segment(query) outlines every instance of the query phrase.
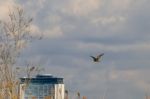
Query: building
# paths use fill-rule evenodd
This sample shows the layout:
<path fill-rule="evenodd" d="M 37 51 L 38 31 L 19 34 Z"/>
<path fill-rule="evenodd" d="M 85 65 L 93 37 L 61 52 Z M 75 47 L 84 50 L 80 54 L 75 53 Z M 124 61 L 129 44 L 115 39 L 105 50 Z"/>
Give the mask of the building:
<path fill-rule="evenodd" d="M 65 90 L 64 85 L 63 78 L 61 78 L 53 77 L 52 75 L 48 74 L 41 74 L 43 75 L 38 75 L 34 78 L 21 78 L 20 91 L 20 99 L 64 99 L 64 94 Z"/>

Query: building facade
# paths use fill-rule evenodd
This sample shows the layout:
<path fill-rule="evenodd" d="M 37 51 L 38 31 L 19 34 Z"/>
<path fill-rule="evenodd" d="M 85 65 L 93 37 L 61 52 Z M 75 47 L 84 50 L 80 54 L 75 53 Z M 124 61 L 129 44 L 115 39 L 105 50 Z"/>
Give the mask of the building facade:
<path fill-rule="evenodd" d="M 47 74 L 43 74 L 45 75 L 38 75 L 34 78 L 21 78 L 20 91 L 20 99 L 64 99 L 64 94 L 65 90 L 64 85 L 63 78 L 52 77 L 54 76 Z"/>

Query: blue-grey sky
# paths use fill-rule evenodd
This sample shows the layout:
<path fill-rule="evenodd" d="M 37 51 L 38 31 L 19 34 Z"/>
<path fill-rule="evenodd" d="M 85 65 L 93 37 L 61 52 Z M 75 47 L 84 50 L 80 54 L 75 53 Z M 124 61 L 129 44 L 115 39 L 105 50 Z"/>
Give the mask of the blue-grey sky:
<path fill-rule="evenodd" d="M 24 59 L 35 60 L 39 62 L 39 64 L 45 68 L 45 73 L 49 73 L 59 77 L 64 77 L 66 87 L 71 94 L 71 98 L 75 97 L 75 92 L 80 91 L 81 95 L 84 95 L 88 97 L 88 99 L 102 99 L 105 94 L 105 99 L 143 99 L 145 94 L 146 93 L 150 94 L 150 77 L 149 79 L 150 71 L 150 32 L 150 15 L 149 11 L 150 7 L 150 0 L 0 0 L 0 19 L 5 19 L 9 8 L 15 5 L 22 6 L 25 10 L 26 13 L 34 19 L 32 27 L 33 33 L 35 35 L 44 34 L 43 40 L 32 42 L 25 50 L 22 58 Z M 88 56 L 100 54 L 98 53 L 105 53 L 100 63 L 93 63 L 91 58 Z"/>

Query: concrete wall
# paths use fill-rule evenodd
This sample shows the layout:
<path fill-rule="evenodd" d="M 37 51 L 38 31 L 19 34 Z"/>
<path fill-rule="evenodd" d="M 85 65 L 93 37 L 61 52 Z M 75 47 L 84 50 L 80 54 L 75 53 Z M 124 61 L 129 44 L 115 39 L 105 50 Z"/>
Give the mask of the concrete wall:
<path fill-rule="evenodd" d="M 55 84 L 55 99 L 64 99 L 65 93 L 65 89 L 64 84 Z"/>

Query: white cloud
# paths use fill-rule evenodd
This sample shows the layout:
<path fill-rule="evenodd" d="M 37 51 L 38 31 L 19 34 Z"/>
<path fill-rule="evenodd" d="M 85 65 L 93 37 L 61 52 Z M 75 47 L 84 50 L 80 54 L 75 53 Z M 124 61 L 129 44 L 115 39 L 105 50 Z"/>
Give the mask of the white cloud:
<path fill-rule="evenodd" d="M 133 6 L 130 4 L 132 4 L 136 1 L 132 0 L 111 0 L 110 3 L 111 1 L 112 9 L 117 10 L 125 10 L 129 8 L 131 7 L 129 6 Z"/>
<path fill-rule="evenodd" d="M 139 70 L 120 70 L 114 69 L 110 71 L 109 75 L 109 79 L 113 80 L 124 81 L 130 82 L 129 83 L 134 85 L 142 90 L 149 89 L 150 88 L 149 79 L 147 79 L 149 72 L 150 71 L 145 69 Z"/>
<path fill-rule="evenodd" d="M 81 50 L 89 49 L 88 50 L 95 48 L 96 49 L 100 49 L 104 51 L 115 52 L 121 52 L 128 51 L 132 51 L 136 52 L 137 50 L 137 52 L 144 51 L 149 51 L 150 49 L 149 42 L 139 42 L 141 43 L 137 42 L 139 43 L 130 44 L 116 45 L 110 45 L 104 44 L 100 43 L 102 44 L 98 43 L 84 43 L 80 42 L 82 43 L 78 43 L 77 48 Z"/>
<path fill-rule="evenodd" d="M 65 13 L 72 14 L 76 16 L 82 16 L 87 15 L 96 10 L 100 8 L 101 4 L 101 0 L 72 0 L 68 2 L 66 6 L 65 4 L 65 8 L 64 6 L 63 10 Z"/>
<path fill-rule="evenodd" d="M 34 18 L 38 17 L 39 14 L 38 13 L 42 10 L 42 8 L 44 8 L 45 7 L 45 2 L 46 2 L 46 0 L 26 0 L 25 2 L 24 0 L 21 1 L 21 0 L 17 0 L 20 4 L 24 8 L 25 12 L 27 12 L 28 14 L 30 14 L 30 17 L 33 17 Z M 38 14 L 38 15 L 37 15 Z"/>
<path fill-rule="evenodd" d="M 63 19 L 60 18 L 62 17 L 57 15 L 51 14 L 53 15 L 49 15 L 48 19 L 49 23 L 53 24 L 57 24 L 58 23 Z M 46 19 L 46 21 L 47 21 L 47 20 Z"/>
<path fill-rule="evenodd" d="M 40 7 L 41 8 L 45 7 L 44 6 L 44 2 L 47 0 L 37 0 L 39 1 L 36 0 L 36 1 Z"/>
<path fill-rule="evenodd" d="M 4 18 L 4 21 L 7 17 L 10 9 L 11 11 L 12 9 L 12 7 L 16 4 L 12 1 L 14 0 L 7 0 L 5 1 L 0 1 L 0 12 L 1 10 L 0 15 L 0 19 L 3 20 Z"/>
<path fill-rule="evenodd" d="M 39 27 L 33 24 L 32 24 L 30 28 L 31 30 L 32 35 L 35 36 L 41 36 L 41 32 L 42 33 L 39 28 Z"/>
<path fill-rule="evenodd" d="M 107 17 L 103 17 L 93 18 L 91 21 L 91 23 L 97 25 L 98 26 L 100 24 L 105 25 L 103 26 L 113 25 L 121 23 L 125 21 L 125 17 L 121 16 L 105 16 Z"/>
<path fill-rule="evenodd" d="M 44 33 L 44 37 L 47 38 L 58 38 L 64 36 L 64 34 L 61 28 L 62 27 L 56 26 L 48 30 L 45 30 Z"/>
<path fill-rule="evenodd" d="M 119 15 L 121 14 L 126 15 L 124 14 L 129 12 L 128 11 L 132 9 L 140 2 L 140 3 L 144 1 L 145 0 L 140 1 L 142 0 L 106 0 L 108 1 L 104 1 L 104 9 L 105 9 L 107 14 L 110 15 L 110 14 L 117 15 L 118 14 Z"/>

